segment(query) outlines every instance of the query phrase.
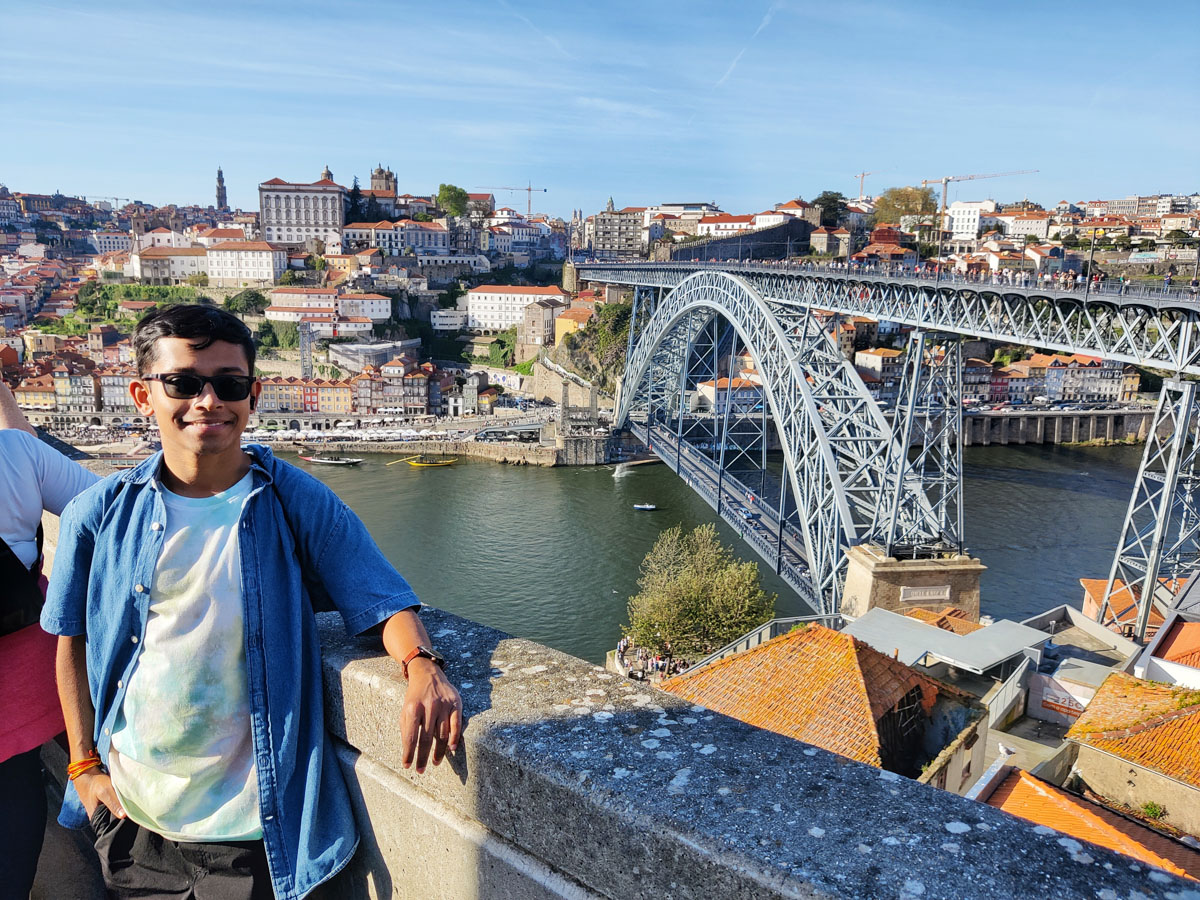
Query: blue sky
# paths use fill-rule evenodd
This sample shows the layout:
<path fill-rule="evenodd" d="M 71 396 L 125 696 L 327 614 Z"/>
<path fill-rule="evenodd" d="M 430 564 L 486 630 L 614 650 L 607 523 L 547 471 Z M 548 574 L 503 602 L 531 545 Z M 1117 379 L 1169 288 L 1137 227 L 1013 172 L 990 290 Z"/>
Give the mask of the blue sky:
<path fill-rule="evenodd" d="M 730 212 L 755 212 L 797 195 L 810 198 L 826 188 L 857 195 L 859 171 L 868 171 L 867 192 L 944 175 L 1038 169 L 1038 174 L 953 186 L 950 198 L 1057 201 L 1200 189 L 1200 3 L 1026 2 L 860 2 L 652 0 L 592 3 L 497 0 L 429 4 L 376 2 L 35 3 L 5 0 L 0 51 L 0 180 L 14 190 L 128 197 L 155 203 L 212 203 L 215 167 L 223 165 L 231 204 L 257 209 L 257 183 L 272 177 L 313 181 L 326 163 L 346 185 L 381 161 L 397 172 L 402 192 L 427 193 L 447 181 L 467 188 L 535 184 L 535 210 L 566 216 L 575 206 L 594 213 L 611 194 L 618 206 L 713 200 Z M 526 195 L 496 191 L 498 201 L 523 210 Z"/>

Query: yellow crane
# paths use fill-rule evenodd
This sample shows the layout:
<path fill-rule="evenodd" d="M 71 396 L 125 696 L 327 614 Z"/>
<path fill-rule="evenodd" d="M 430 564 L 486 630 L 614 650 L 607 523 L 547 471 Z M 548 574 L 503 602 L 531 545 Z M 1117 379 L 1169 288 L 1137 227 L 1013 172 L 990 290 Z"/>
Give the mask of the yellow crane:
<path fill-rule="evenodd" d="M 495 187 L 481 186 L 476 189 L 481 190 L 486 190 L 493 191 L 497 190 L 518 191 L 522 191 L 527 192 L 527 219 L 531 214 L 532 192 L 547 192 L 547 189 L 543 188 L 538 189 L 532 188 L 531 182 L 525 187 L 513 187 L 503 186 Z"/>

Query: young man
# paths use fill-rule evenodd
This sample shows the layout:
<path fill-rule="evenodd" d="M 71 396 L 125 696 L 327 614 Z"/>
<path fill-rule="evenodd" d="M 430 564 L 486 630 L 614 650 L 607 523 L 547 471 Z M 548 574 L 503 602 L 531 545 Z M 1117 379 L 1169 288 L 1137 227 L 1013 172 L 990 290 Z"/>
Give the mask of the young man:
<path fill-rule="evenodd" d="M 255 350 L 249 331 L 237 318 L 212 307 L 183 305 L 155 311 L 142 320 L 133 337 L 139 375 L 130 388 L 138 412 L 156 417 L 164 449 L 128 473 L 111 476 L 76 499 L 65 512 L 42 626 L 59 638 L 57 673 L 75 775 L 59 821 L 80 828 L 90 818 L 110 895 L 119 897 L 238 898 L 300 898 L 345 866 L 358 844 L 348 794 L 324 726 L 319 649 L 308 586 L 322 585 L 353 635 L 381 627 L 384 646 L 410 680 L 401 723 L 402 761 L 420 771 L 457 747 L 461 731 L 461 702 L 417 617 L 418 601 L 408 584 L 383 557 L 359 519 L 321 482 L 274 458 L 268 448 L 239 442 L 261 387 L 253 377 Z"/>

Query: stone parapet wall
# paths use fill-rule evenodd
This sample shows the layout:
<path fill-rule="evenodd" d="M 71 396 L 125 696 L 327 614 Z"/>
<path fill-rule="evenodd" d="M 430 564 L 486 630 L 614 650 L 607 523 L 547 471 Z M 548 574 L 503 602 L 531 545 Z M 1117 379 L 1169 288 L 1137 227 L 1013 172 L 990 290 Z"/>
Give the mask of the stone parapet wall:
<path fill-rule="evenodd" d="M 423 454 L 438 456 L 476 458 L 514 465 L 530 465 L 548 467 L 562 464 L 555 448 L 538 445 L 508 442 L 442 441 L 407 441 L 403 442 L 335 442 L 318 444 L 276 444 L 272 447 L 280 458 L 293 462 L 289 457 L 303 447 L 307 456 L 311 450 L 316 455 L 350 455 L 358 453 L 381 453 L 394 454 L 399 457 Z"/>
<path fill-rule="evenodd" d="M 353 862 L 330 886 L 335 897 L 515 898 L 746 898 L 835 897 L 978 898 L 1136 896 L 1183 899 L 1190 884 L 977 803 L 729 719 L 556 651 L 427 607 L 422 616 L 464 698 L 468 725 L 458 754 L 420 776 L 401 767 L 398 723 L 406 686 L 376 640 L 346 638 L 335 613 L 321 616 L 327 715 L 362 824 L 363 842 Z"/>

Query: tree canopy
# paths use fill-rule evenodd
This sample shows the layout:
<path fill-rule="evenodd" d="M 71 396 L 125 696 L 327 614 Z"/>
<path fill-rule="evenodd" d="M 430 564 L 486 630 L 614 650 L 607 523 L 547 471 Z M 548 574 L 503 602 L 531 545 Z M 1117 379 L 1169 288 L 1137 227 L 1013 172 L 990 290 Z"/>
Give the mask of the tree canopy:
<path fill-rule="evenodd" d="M 875 200 L 875 222 L 899 224 L 901 217 L 907 215 L 920 215 L 936 212 L 937 202 L 932 188 L 922 188 L 913 186 L 891 187 L 885 191 Z"/>
<path fill-rule="evenodd" d="M 225 308 L 234 313 L 249 314 L 260 314 L 271 302 L 259 291 L 252 289 L 247 289 L 229 297 L 224 302 Z"/>
<path fill-rule="evenodd" d="M 730 549 L 720 544 L 715 526 L 707 523 L 685 534 L 679 525 L 662 532 L 640 567 L 639 592 L 628 601 L 629 633 L 638 646 L 665 650 L 668 643 L 674 655 L 700 655 L 710 653 L 774 617 L 776 597 L 761 590 L 757 563 L 737 561 Z"/>
<path fill-rule="evenodd" d="M 345 224 L 362 221 L 365 210 L 362 191 L 357 176 L 355 176 L 352 185 L 352 187 L 348 194 L 348 202 L 345 213 Z"/>
<path fill-rule="evenodd" d="M 813 204 L 821 209 L 821 226 L 835 227 L 846 208 L 846 197 L 839 192 L 826 190 L 821 193 L 813 200 Z"/>
<path fill-rule="evenodd" d="M 438 207 L 450 215 L 456 217 L 465 215 L 469 202 L 468 193 L 462 188 L 452 184 L 440 184 L 435 200 Z"/>

